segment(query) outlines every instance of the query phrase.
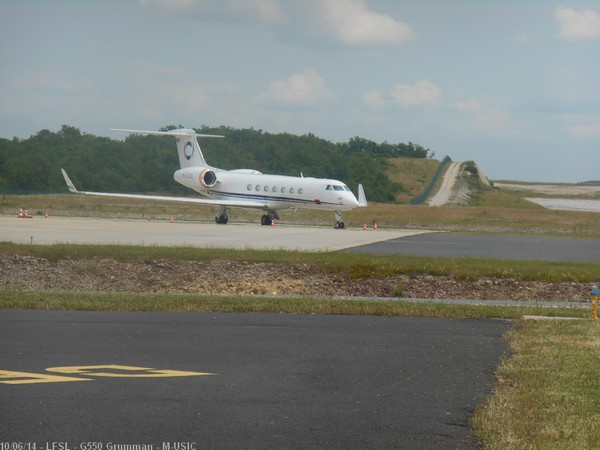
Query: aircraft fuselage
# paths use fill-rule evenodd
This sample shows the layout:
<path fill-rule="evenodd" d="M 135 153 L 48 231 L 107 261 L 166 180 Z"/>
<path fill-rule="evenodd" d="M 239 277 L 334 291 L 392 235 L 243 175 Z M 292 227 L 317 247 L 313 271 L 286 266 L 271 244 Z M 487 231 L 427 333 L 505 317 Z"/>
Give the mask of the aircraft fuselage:
<path fill-rule="evenodd" d="M 317 209 L 343 211 L 359 206 L 359 202 L 349 188 L 341 182 L 336 180 L 307 177 L 298 177 L 279 175 L 269 175 L 250 170 L 246 173 L 224 170 L 208 167 L 203 168 L 191 167 L 178 170 L 174 175 L 174 179 L 179 183 L 203 195 L 216 200 L 251 202 L 265 204 L 264 209 L 272 210 L 291 209 Z"/>

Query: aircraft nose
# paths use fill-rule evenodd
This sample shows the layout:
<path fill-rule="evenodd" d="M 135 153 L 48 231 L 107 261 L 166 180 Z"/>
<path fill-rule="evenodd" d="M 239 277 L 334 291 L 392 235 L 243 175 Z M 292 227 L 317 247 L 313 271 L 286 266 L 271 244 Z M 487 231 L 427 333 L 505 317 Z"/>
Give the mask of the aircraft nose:
<path fill-rule="evenodd" d="M 354 206 L 352 207 L 360 205 L 357 199 L 352 192 L 347 192 L 345 196 L 344 197 L 343 202 L 345 205 L 352 206 Z"/>

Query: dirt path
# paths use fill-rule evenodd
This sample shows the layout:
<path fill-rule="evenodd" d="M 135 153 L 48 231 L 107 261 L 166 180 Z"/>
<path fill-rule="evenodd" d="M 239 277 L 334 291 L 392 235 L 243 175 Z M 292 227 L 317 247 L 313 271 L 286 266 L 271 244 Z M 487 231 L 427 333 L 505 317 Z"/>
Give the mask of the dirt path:
<path fill-rule="evenodd" d="M 441 187 L 435 195 L 429 201 L 429 206 L 441 206 L 447 203 L 451 200 L 454 188 L 455 183 L 460 171 L 461 163 L 457 162 L 452 162 L 444 175 Z"/>

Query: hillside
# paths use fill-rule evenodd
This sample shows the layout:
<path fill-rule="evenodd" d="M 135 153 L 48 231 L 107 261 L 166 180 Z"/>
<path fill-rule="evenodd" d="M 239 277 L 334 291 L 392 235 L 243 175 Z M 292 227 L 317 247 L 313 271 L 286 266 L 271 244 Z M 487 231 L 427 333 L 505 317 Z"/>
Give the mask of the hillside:
<path fill-rule="evenodd" d="M 395 201 L 402 204 L 409 204 L 410 200 L 420 195 L 429 182 L 431 181 L 440 163 L 440 160 L 429 158 L 425 159 L 421 158 L 390 158 L 388 161 L 388 167 L 385 174 L 391 181 L 402 185 L 403 189 L 395 194 Z"/>

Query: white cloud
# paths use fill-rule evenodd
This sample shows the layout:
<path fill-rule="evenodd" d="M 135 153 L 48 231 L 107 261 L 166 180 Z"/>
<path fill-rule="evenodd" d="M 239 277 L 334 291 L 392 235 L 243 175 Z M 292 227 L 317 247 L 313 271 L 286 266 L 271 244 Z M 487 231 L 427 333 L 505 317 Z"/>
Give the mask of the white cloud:
<path fill-rule="evenodd" d="M 313 106 L 331 97 L 331 92 L 327 87 L 325 82 L 317 73 L 313 68 L 306 68 L 300 73 L 291 74 L 286 80 L 276 80 L 272 81 L 269 90 L 259 95 L 258 100 L 275 103 L 288 106 Z"/>
<path fill-rule="evenodd" d="M 326 0 L 320 3 L 320 13 L 324 21 L 336 38 L 344 44 L 364 46 L 381 45 L 397 45 L 413 38 L 413 33 L 409 25 L 399 21 L 387 14 L 378 13 L 369 9 L 364 0 Z"/>
<path fill-rule="evenodd" d="M 481 110 L 481 106 L 479 102 L 475 100 L 469 100 L 471 101 L 459 102 L 454 104 L 455 108 L 460 111 L 477 111 Z"/>
<path fill-rule="evenodd" d="M 383 109 L 385 105 L 385 101 L 382 96 L 382 92 L 375 90 L 370 90 L 372 91 L 365 92 L 362 97 L 362 100 L 365 105 L 371 109 L 378 110 Z"/>
<path fill-rule="evenodd" d="M 505 111 L 498 107 L 494 107 L 476 116 L 473 121 L 476 126 L 488 129 L 497 129 L 508 128 L 511 122 L 510 117 Z"/>
<path fill-rule="evenodd" d="M 567 127 L 569 135 L 574 139 L 579 139 L 583 140 L 600 138 L 600 117 L 596 116 L 581 115 L 568 115 L 566 118 L 570 123 Z"/>
<path fill-rule="evenodd" d="M 168 12 L 192 14 L 196 17 L 214 17 L 237 20 L 254 20 L 262 22 L 274 23 L 282 20 L 283 16 L 283 12 L 278 0 L 222 0 L 218 1 L 204 0 L 138 0 L 138 4 L 141 8 L 161 12 Z"/>
<path fill-rule="evenodd" d="M 573 9 L 561 6 L 556 9 L 554 15 L 560 26 L 559 38 L 566 40 L 587 40 L 600 38 L 600 14 L 593 10 L 586 10 L 579 12 Z"/>
<path fill-rule="evenodd" d="M 435 105 L 440 103 L 441 99 L 441 90 L 434 84 L 426 80 L 421 80 L 414 85 L 400 84 L 395 86 L 391 92 L 392 97 L 394 98 L 397 104 L 401 106 L 424 105 Z"/>

